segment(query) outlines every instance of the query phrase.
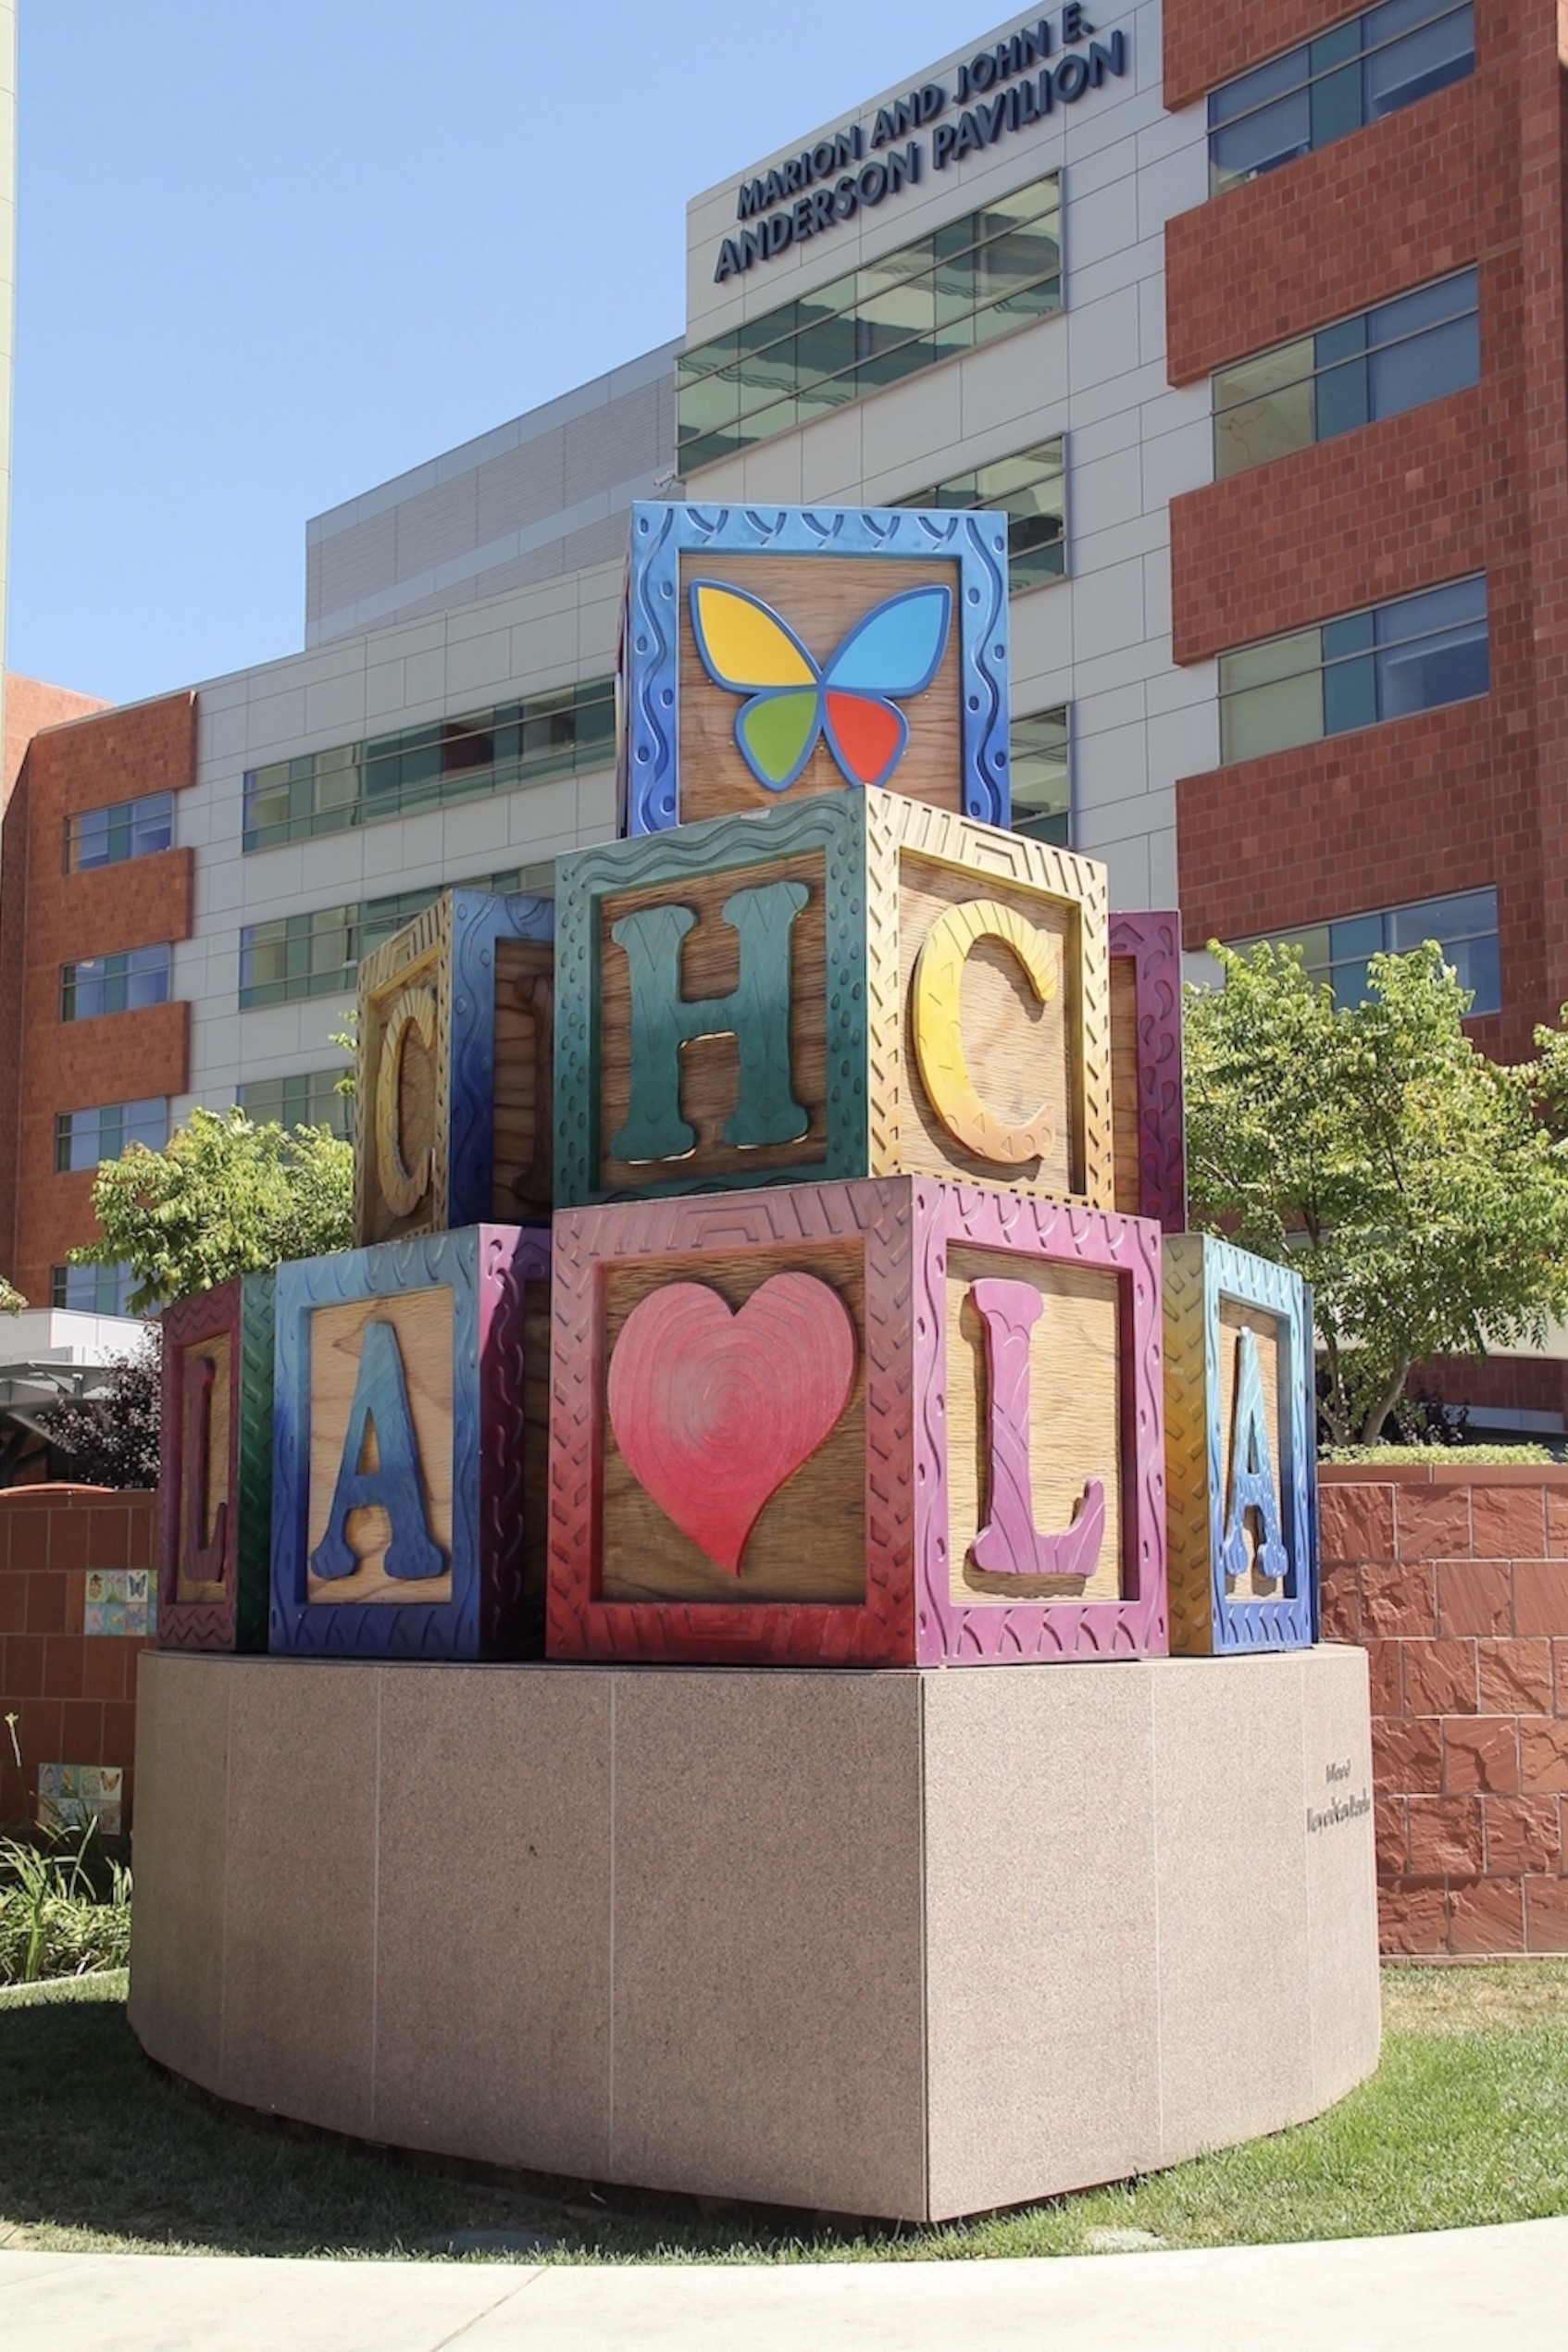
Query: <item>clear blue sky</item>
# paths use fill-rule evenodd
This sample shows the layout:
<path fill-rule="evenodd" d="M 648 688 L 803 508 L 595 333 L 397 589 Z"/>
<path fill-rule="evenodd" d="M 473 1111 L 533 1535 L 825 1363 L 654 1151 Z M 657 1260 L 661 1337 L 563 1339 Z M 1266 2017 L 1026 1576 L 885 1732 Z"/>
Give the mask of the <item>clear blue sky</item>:
<path fill-rule="evenodd" d="M 19 189 L 16 397 L 8 659 L 13 669 L 123 702 L 294 651 L 302 643 L 305 518 L 682 330 L 686 198 L 1000 21 L 980 0 L 903 0 L 898 7 L 796 0 L 790 6 L 565 5 L 522 0 L 19 0 Z"/>

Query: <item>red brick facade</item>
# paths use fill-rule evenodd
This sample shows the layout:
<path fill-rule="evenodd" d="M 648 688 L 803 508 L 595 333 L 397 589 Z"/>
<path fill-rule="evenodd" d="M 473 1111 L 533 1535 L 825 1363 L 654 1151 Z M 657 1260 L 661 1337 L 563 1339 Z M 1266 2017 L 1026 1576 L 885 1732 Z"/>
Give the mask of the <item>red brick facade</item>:
<path fill-rule="evenodd" d="M 1560 814 L 1568 771 L 1568 372 L 1564 329 L 1564 105 L 1555 10 L 1544 6 L 1476 10 L 1476 70 L 1450 88 L 1174 219 L 1167 231 L 1168 372 L 1180 383 L 1474 262 L 1480 284 L 1482 385 L 1175 500 L 1171 510 L 1174 658 L 1184 663 L 1482 570 L 1487 579 L 1492 691 L 1481 699 L 1184 779 L 1177 787 L 1178 874 L 1186 944 L 1291 927 L 1484 885 L 1498 890 L 1504 1009 L 1475 1026 L 1478 1042 L 1505 1056 L 1529 1052 L 1532 1028 L 1568 1000 L 1568 843 Z M 1167 0 L 1166 104 L 1193 104 L 1209 86 L 1356 11 L 1321 0 L 1286 0 L 1263 11 L 1237 0 Z"/>
<path fill-rule="evenodd" d="M 1370 1660 L 1381 1934 L 1386 1951 L 1434 1955 L 1568 1950 L 1568 1470 L 1474 1470 L 1437 1463 L 1407 1470 L 1326 1468 L 1319 1475 L 1324 1636 L 1364 1644 Z"/>
<path fill-rule="evenodd" d="M 145 1641 L 83 1634 L 87 1575 L 93 1569 L 143 1569 L 152 1567 L 156 1500 L 154 1494 L 83 1487 L 35 1487 L 0 1492 L 0 1826 L 13 1827 L 36 1822 L 40 1764 L 115 1765 L 125 1772 L 125 1825 L 129 1827 L 134 1745 L 136 1660 Z"/>
<path fill-rule="evenodd" d="M 0 856 L 0 1002 L 21 1008 L 0 1048 L 0 1265 L 33 1305 L 49 1304 L 50 1269 L 92 1233 L 92 1172 L 55 1173 L 56 1114 L 187 1089 L 190 1006 L 182 1002 L 67 1023 L 60 1019 L 60 971 L 65 963 L 188 938 L 193 928 L 193 856 L 181 848 L 85 872 L 65 872 L 65 820 L 74 813 L 191 784 L 194 775 L 195 696 L 185 693 L 44 729 L 29 745 L 6 817 Z"/>

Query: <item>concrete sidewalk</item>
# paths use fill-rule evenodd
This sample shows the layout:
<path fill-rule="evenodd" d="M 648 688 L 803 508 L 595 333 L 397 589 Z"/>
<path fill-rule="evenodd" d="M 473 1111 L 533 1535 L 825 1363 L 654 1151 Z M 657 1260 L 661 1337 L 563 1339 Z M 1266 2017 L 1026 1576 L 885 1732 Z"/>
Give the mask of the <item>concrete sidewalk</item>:
<path fill-rule="evenodd" d="M 680 2352 L 1526 2352 L 1568 2345 L 1568 2218 L 1490 2229 L 1271 2247 L 1016 2261 L 758 2267 L 583 2268 L 0 2253 L 0 2344 L 6 2352 L 634 2352 L 678 2346 Z"/>

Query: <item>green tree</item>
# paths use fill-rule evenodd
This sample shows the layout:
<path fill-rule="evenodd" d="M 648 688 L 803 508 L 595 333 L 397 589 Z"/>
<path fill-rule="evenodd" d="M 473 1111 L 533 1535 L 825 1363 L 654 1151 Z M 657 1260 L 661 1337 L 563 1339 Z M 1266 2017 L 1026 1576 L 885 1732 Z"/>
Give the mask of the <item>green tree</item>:
<path fill-rule="evenodd" d="M 1223 989 L 1187 991 L 1186 1042 L 1188 1180 L 1193 1225 L 1225 1233 L 1260 1255 L 1294 1265 L 1312 1284 L 1327 1383 L 1320 1409 L 1333 1442 L 1375 1442 L 1403 1394 L 1411 1366 L 1435 1355 L 1483 1355 L 1490 1343 L 1542 1342 L 1549 1319 L 1568 1310 L 1568 1148 L 1538 1113 L 1554 1074 L 1568 1114 L 1568 1040 L 1542 1032 L 1542 1062 L 1508 1068 L 1490 1062 L 1460 1026 L 1471 1001 L 1434 942 L 1409 954 L 1374 956 L 1364 1002 L 1336 1008 L 1329 987 L 1308 979 L 1297 951 L 1263 944 L 1243 954 L 1211 946 L 1226 973 Z"/>
<path fill-rule="evenodd" d="M 71 1252 L 73 1263 L 130 1264 L 138 1281 L 128 1302 L 134 1313 L 147 1312 L 237 1274 L 272 1269 L 284 1261 L 328 1253 L 350 1246 L 353 1150 L 324 1126 L 285 1130 L 276 1123 L 254 1124 L 238 1108 L 220 1114 L 197 1109 L 160 1152 L 133 1145 L 118 1160 L 100 1165 L 93 1193 L 102 1238 Z"/>

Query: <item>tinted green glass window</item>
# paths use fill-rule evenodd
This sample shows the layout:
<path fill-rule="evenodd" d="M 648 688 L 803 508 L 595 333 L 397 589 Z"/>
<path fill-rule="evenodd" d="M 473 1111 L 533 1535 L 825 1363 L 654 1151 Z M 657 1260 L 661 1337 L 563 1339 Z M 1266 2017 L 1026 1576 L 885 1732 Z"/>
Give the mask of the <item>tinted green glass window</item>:
<path fill-rule="evenodd" d="M 63 964 L 60 977 L 60 1019 L 66 1022 L 159 1004 L 168 1000 L 170 973 L 170 948 L 166 944 Z"/>
<path fill-rule="evenodd" d="M 1071 845 L 1071 814 L 1069 715 L 1065 705 L 1013 719 L 1010 731 L 1012 828 L 1020 833 L 1061 846 Z"/>
<path fill-rule="evenodd" d="M 1212 377 L 1215 475 L 1222 479 L 1367 423 L 1435 400 L 1479 381 L 1477 273 L 1472 267 L 1355 317 L 1218 371 Z"/>
<path fill-rule="evenodd" d="M 605 677 L 363 741 L 280 762 L 246 773 L 243 789 L 243 849 L 249 851 L 525 787 L 607 765 L 615 754 L 615 680 Z"/>
<path fill-rule="evenodd" d="M 171 846 L 173 794 L 165 791 L 75 814 L 66 820 L 66 870 L 89 869 L 161 852 Z"/>
<path fill-rule="evenodd" d="M 1222 761 L 1237 762 L 1486 693 L 1490 683 L 1486 579 L 1477 576 L 1219 656 Z"/>
<path fill-rule="evenodd" d="M 1208 93 L 1210 182 L 1212 195 L 1261 175 L 1441 89 L 1472 71 L 1475 60 L 1473 0 L 1387 0 L 1348 22 L 1272 59 Z"/>
<path fill-rule="evenodd" d="M 1337 1002 L 1350 1005 L 1363 1001 L 1369 988 L 1369 958 L 1376 952 L 1406 952 L 1435 940 L 1464 989 L 1473 994 L 1472 1017 L 1498 1012 L 1501 1002 L 1496 890 L 1484 889 L 1438 900 L 1417 902 L 1272 935 L 1276 944 L 1297 948 L 1309 977 L 1330 983 Z"/>
<path fill-rule="evenodd" d="M 105 1161 L 118 1159 L 131 1143 L 139 1143 L 153 1151 L 161 1150 L 168 1138 L 168 1109 L 167 1098 L 151 1098 L 81 1111 L 56 1114 L 56 1172 L 76 1172 L 94 1168 Z"/>
<path fill-rule="evenodd" d="M 444 887 L 467 887 L 505 892 L 527 890 L 535 895 L 548 895 L 554 868 L 533 866 L 429 886 L 349 905 L 330 907 L 259 923 L 240 931 L 240 1009 L 324 996 L 353 996 L 361 960 L 425 909 Z"/>
<path fill-rule="evenodd" d="M 1053 173 L 831 282 L 683 354 L 678 368 L 678 469 L 682 477 L 903 379 L 1061 309 L 1059 181 Z"/>
<path fill-rule="evenodd" d="M 328 1126 L 340 1138 L 349 1138 L 353 1126 L 353 1101 L 336 1089 L 341 1070 L 330 1069 L 249 1082 L 238 1088 L 238 1105 L 257 1124 L 275 1123 L 286 1127 Z"/>
<path fill-rule="evenodd" d="M 1065 566 L 1064 440 L 1059 436 L 1005 458 L 933 485 L 897 502 L 909 508 L 1003 508 L 1009 516 L 1009 585 L 1013 594 L 1064 576 Z"/>

